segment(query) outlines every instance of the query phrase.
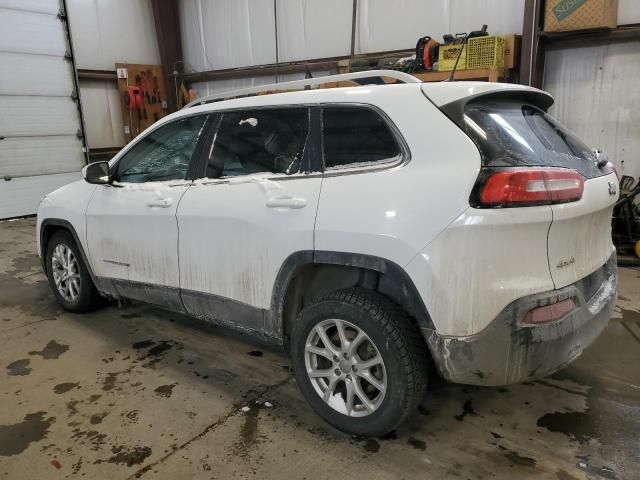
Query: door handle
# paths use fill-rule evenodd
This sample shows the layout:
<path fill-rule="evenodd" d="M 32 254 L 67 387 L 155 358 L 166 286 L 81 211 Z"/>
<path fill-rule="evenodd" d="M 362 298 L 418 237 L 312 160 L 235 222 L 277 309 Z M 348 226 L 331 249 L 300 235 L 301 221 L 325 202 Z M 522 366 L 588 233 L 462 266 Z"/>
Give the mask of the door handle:
<path fill-rule="evenodd" d="M 278 196 L 280 197 L 271 198 L 266 201 L 266 206 L 270 208 L 282 208 L 297 209 L 304 208 L 307 204 L 306 199 L 297 197 L 287 196 Z"/>
<path fill-rule="evenodd" d="M 150 207 L 169 208 L 173 203 L 173 202 L 172 198 L 161 198 L 159 199 L 155 199 L 148 202 L 147 201 L 147 206 Z"/>

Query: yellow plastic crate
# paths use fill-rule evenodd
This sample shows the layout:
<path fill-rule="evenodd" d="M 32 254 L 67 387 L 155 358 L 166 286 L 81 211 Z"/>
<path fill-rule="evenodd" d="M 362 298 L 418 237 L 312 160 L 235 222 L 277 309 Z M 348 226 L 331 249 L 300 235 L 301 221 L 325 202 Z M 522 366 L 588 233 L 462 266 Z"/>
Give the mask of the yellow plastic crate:
<path fill-rule="evenodd" d="M 473 69 L 499 67 L 504 67 L 504 58 L 505 42 L 503 37 L 497 36 L 483 36 L 479 37 L 470 38 L 468 42 L 468 46 L 466 58 L 466 65 L 467 69 Z"/>
<path fill-rule="evenodd" d="M 439 71 L 452 71 L 461 48 L 463 44 L 453 44 L 449 45 L 441 45 L 439 49 L 438 68 Z M 465 45 L 459 60 L 457 70 L 464 70 L 466 66 L 467 46 Z"/>

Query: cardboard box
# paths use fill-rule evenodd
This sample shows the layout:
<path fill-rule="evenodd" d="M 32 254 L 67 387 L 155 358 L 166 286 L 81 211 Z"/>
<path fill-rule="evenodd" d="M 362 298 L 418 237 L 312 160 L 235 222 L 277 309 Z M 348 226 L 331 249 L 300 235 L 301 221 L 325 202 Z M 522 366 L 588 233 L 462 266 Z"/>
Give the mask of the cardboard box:
<path fill-rule="evenodd" d="M 544 31 L 549 32 L 565 31 L 598 28 L 615 28 L 617 24 L 618 0 L 546 0 Z"/>
<path fill-rule="evenodd" d="M 519 63 L 521 46 L 521 41 L 522 37 L 519 35 L 512 34 L 508 35 L 501 35 L 504 39 L 505 43 L 504 48 L 504 67 L 508 69 L 516 69 L 519 67 Z"/>

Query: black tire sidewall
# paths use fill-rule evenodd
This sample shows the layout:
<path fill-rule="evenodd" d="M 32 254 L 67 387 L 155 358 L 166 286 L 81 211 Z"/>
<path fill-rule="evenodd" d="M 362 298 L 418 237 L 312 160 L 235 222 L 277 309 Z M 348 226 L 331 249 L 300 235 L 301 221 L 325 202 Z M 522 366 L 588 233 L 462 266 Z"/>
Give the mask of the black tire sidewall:
<path fill-rule="evenodd" d="M 306 399 L 317 413 L 329 423 L 338 429 L 358 436 L 378 436 L 386 434 L 404 418 L 408 405 L 406 396 L 407 382 L 406 374 L 398 351 L 385 335 L 384 329 L 371 320 L 368 312 L 355 305 L 336 300 L 323 300 L 304 309 L 294 327 L 291 338 L 291 356 L 296 380 Z M 364 331 L 374 343 L 383 359 L 387 378 L 387 390 L 381 406 L 375 412 L 363 417 L 350 417 L 338 412 L 325 403 L 315 390 L 306 372 L 304 347 L 309 333 L 320 321 L 336 318 L 348 321 Z"/>
<path fill-rule="evenodd" d="M 83 258 L 77 246 L 73 237 L 68 232 L 57 232 L 52 236 L 47 245 L 46 260 L 46 270 L 49 284 L 58 302 L 67 310 L 73 312 L 78 312 L 87 310 L 91 305 L 93 297 L 92 292 L 92 281 L 83 260 Z M 53 278 L 52 263 L 52 255 L 55 248 L 62 244 L 72 251 L 77 263 L 80 276 L 80 292 L 76 300 L 72 302 L 68 301 L 60 294 Z"/>

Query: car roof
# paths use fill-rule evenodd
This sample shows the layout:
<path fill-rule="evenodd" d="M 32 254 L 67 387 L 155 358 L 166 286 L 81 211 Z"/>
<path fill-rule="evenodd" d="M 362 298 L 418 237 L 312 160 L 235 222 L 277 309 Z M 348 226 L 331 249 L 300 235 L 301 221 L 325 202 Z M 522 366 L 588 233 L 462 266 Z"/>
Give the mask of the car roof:
<path fill-rule="evenodd" d="M 386 98 L 397 95 L 400 90 L 404 91 L 409 90 L 422 91 L 426 97 L 436 105 L 441 106 L 468 97 L 486 93 L 509 91 L 537 92 L 549 96 L 546 92 L 530 87 L 516 84 L 466 81 L 454 82 L 427 82 L 374 85 L 365 85 L 349 87 L 319 88 L 308 90 L 262 94 L 212 102 L 184 108 L 162 119 L 160 123 L 184 116 L 231 109 L 291 105 L 307 105 L 333 103 L 370 103 L 375 104 Z"/>

